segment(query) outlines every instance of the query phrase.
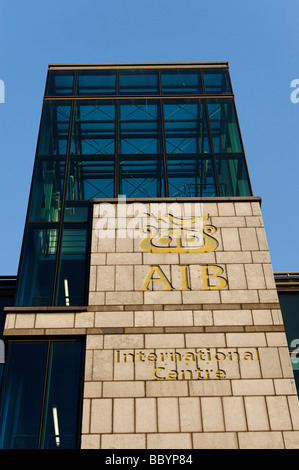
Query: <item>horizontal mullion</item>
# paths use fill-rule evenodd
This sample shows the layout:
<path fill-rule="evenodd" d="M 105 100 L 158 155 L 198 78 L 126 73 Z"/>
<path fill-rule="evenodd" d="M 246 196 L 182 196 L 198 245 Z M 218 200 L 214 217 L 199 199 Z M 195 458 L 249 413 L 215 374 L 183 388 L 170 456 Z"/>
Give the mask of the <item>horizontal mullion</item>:
<path fill-rule="evenodd" d="M 185 95 L 183 94 L 163 95 L 157 94 L 159 95 L 93 95 L 79 96 L 75 95 L 69 96 L 70 95 L 60 96 L 45 96 L 43 101 L 69 101 L 100 100 L 115 100 L 113 101 L 121 100 L 145 100 L 164 99 L 168 100 L 175 99 L 197 99 L 201 98 L 206 99 L 230 99 L 234 98 L 234 94 L 195 94 Z"/>

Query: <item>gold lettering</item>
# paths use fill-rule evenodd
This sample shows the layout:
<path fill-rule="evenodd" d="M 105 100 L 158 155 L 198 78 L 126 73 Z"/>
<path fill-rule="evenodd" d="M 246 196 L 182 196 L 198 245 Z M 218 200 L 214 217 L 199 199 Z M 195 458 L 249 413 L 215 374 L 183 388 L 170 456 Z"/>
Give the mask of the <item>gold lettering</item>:
<path fill-rule="evenodd" d="M 181 272 L 181 289 L 184 290 L 189 290 L 190 288 L 188 282 L 188 274 L 187 270 L 188 266 L 180 266 Z"/>
<path fill-rule="evenodd" d="M 170 370 L 169 372 L 168 370 L 167 377 L 168 379 L 173 380 L 178 380 L 178 372 L 175 370 Z"/>
<path fill-rule="evenodd" d="M 149 353 L 146 355 L 146 359 L 151 362 L 155 362 L 157 359 L 157 355 L 154 353 Z"/>
<path fill-rule="evenodd" d="M 184 357 L 184 361 L 194 361 L 196 360 L 195 355 L 194 353 L 190 352 L 189 352 L 185 354 Z"/>
<path fill-rule="evenodd" d="M 221 289 L 225 288 L 227 284 L 227 280 L 223 277 L 220 275 L 223 273 L 223 269 L 219 266 L 215 265 L 208 265 L 206 266 L 201 266 L 202 274 L 203 289 L 210 289 L 208 290 L 217 289 Z M 218 283 L 217 285 L 211 285 L 209 281 L 211 280 L 209 279 L 217 279 Z M 212 274 L 209 274 L 209 269 L 213 269 L 216 271 Z"/>
<path fill-rule="evenodd" d="M 156 380 L 165 380 L 165 378 L 164 377 L 160 377 L 157 375 L 157 371 L 161 370 L 165 370 L 165 368 L 163 367 L 157 367 L 159 368 L 155 368 L 153 371 L 153 375 Z"/>
<path fill-rule="evenodd" d="M 217 370 L 215 373 L 215 377 L 218 379 L 224 379 L 226 376 L 226 372 L 223 370 Z"/>
<path fill-rule="evenodd" d="M 148 290 L 148 287 L 150 283 L 155 281 L 163 282 L 164 285 L 166 290 L 173 290 L 173 288 L 170 283 L 166 276 L 162 270 L 159 266 L 152 266 L 149 271 L 145 280 L 141 288 L 141 290 Z M 159 277 L 155 279 L 153 276 L 155 272 Z"/>

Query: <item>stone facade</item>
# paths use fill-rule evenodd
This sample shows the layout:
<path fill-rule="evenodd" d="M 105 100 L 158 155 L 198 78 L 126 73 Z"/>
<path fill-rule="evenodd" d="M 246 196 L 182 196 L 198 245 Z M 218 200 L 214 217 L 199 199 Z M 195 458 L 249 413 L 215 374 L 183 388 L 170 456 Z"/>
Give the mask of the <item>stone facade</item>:
<path fill-rule="evenodd" d="M 299 415 L 298 400 L 258 198 L 216 199 L 205 202 L 179 202 L 181 214 L 185 220 L 206 215 L 197 231 L 189 232 L 187 226 L 170 224 L 167 231 L 177 235 L 170 241 L 165 234 L 159 245 L 153 238 L 141 245 L 150 232 L 142 231 L 135 219 L 136 211 L 130 204 L 124 204 L 116 225 L 114 217 L 118 206 L 115 201 L 101 213 L 102 203 L 95 201 L 91 247 L 89 290 L 89 304 L 87 308 L 10 309 L 6 319 L 5 335 L 86 335 L 86 351 L 82 439 L 82 448 L 124 449 L 261 448 L 299 448 Z M 159 202 L 144 203 L 147 213 L 152 214 Z M 191 237 L 186 245 L 178 244 L 177 240 L 183 235 Z M 193 233 L 202 235 L 201 243 L 195 248 Z M 170 210 L 171 200 L 165 208 Z M 142 234 L 134 237 L 135 231 Z"/>

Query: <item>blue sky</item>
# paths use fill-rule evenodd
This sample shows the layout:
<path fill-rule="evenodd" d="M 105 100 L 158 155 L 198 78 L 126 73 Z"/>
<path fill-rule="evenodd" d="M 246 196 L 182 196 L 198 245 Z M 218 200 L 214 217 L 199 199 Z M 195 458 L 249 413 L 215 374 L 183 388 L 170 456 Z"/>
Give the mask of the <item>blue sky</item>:
<path fill-rule="evenodd" d="M 299 30 L 298 26 L 299 6 L 298 0 L 215 0 L 211 1 L 193 0 L 87 0 L 83 1 L 73 0 L 3 0 L 0 5 L 0 78 L 5 84 L 5 103 L 0 105 L 0 275 L 13 275 L 17 273 L 34 158 L 47 69 L 49 63 L 177 62 L 228 61 L 235 95 L 237 108 L 254 194 L 262 198 L 262 211 L 274 271 L 299 271 L 299 255 L 297 234 L 299 230 L 299 183 L 299 103 L 292 103 L 290 96 L 293 90 L 290 86 L 292 80 L 299 79 Z"/>

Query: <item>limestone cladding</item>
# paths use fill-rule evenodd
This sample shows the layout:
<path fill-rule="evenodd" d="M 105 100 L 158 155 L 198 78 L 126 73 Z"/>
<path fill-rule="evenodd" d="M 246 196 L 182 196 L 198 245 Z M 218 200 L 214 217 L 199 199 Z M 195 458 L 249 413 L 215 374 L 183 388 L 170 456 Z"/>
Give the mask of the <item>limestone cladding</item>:
<path fill-rule="evenodd" d="M 105 212 L 100 204 L 94 204 L 90 263 L 89 306 L 81 311 L 11 311 L 6 318 L 5 335 L 81 335 L 86 337 L 85 375 L 81 448 L 125 449 L 274 448 L 299 448 L 299 411 L 297 394 L 259 203 L 253 197 L 245 200 L 201 203 L 194 202 L 177 204 L 181 217 L 171 211 L 171 203 L 165 205 L 164 212 L 157 213 L 157 203 L 122 205 L 121 217 L 115 218 L 117 204 L 108 204 Z M 189 220 L 205 216 L 195 230 Z M 136 217 L 148 213 L 141 225 Z"/>

